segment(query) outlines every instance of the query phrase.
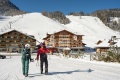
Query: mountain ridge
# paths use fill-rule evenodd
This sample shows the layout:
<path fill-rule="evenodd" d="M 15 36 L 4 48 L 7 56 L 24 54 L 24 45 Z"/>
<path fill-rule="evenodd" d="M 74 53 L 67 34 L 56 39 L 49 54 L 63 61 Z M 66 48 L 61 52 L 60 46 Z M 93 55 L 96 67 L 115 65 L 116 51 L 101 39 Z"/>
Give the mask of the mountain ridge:
<path fill-rule="evenodd" d="M 25 14 L 27 12 L 22 11 L 15 5 L 8 0 L 0 0 L 0 14 L 6 16 L 12 16 L 16 15 Z"/>

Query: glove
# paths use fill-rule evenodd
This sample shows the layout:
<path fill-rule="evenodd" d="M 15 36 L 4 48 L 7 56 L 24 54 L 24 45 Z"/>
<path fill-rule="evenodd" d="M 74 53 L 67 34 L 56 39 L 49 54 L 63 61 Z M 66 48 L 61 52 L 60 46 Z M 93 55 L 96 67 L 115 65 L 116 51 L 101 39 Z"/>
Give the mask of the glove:
<path fill-rule="evenodd" d="M 30 62 L 34 62 L 34 59 L 30 59 Z"/>
<path fill-rule="evenodd" d="M 35 60 L 39 61 L 38 60 L 40 59 L 35 58 Z"/>

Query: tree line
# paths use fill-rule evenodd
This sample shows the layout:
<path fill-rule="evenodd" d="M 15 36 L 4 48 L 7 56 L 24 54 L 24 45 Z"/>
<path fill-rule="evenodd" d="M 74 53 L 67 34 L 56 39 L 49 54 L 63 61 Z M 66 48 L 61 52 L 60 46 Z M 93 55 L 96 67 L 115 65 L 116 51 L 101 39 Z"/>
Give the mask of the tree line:
<path fill-rule="evenodd" d="M 99 18 L 100 18 L 100 19 L 105 25 L 114 30 L 119 31 L 120 31 L 120 8 L 114 8 L 114 9 L 100 10 L 98 10 L 92 13 L 91 16 L 95 16 Z M 113 20 L 116 16 L 118 19 L 118 20 L 119 21 Z"/>

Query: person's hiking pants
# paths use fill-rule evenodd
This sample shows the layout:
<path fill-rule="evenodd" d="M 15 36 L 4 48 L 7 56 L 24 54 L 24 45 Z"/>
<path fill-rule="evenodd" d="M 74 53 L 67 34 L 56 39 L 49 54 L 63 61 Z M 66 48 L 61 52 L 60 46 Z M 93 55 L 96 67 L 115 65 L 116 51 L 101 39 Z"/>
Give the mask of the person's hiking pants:
<path fill-rule="evenodd" d="M 29 60 L 22 60 L 22 69 L 23 75 L 27 75 L 29 70 Z"/>
<path fill-rule="evenodd" d="M 40 65 L 41 73 L 43 73 L 43 65 L 45 62 L 45 73 L 48 73 L 48 65 L 47 54 L 43 53 L 44 54 L 40 54 Z"/>

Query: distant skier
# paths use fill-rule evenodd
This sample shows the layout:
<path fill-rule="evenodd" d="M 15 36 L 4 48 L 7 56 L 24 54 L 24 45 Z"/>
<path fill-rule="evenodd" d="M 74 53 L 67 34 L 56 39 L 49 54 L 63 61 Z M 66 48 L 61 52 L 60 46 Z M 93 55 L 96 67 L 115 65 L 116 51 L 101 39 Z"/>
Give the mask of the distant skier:
<path fill-rule="evenodd" d="M 24 76 L 27 77 L 28 76 L 29 66 L 29 60 L 32 61 L 34 59 L 31 59 L 30 46 L 30 44 L 26 44 L 24 50 L 23 48 L 21 52 L 22 54 L 22 59 L 21 57 L 22 63 L 22 71 Z"/>
<path fill-rule="evenodd" d="M 45 43 L 41 43 L 40 46 L 42 47 L 39 47 L 37 54 L 36 60 L 39 60 L 39 54 L 40 56 L 40 64 L 41 74 L 43 74 L 43 64 L 45 61 L 45 75 L 49 74 L 48 73 L 48 66 L 47 53 L 49 53 L 49 50 L 46 48 Z"/>

